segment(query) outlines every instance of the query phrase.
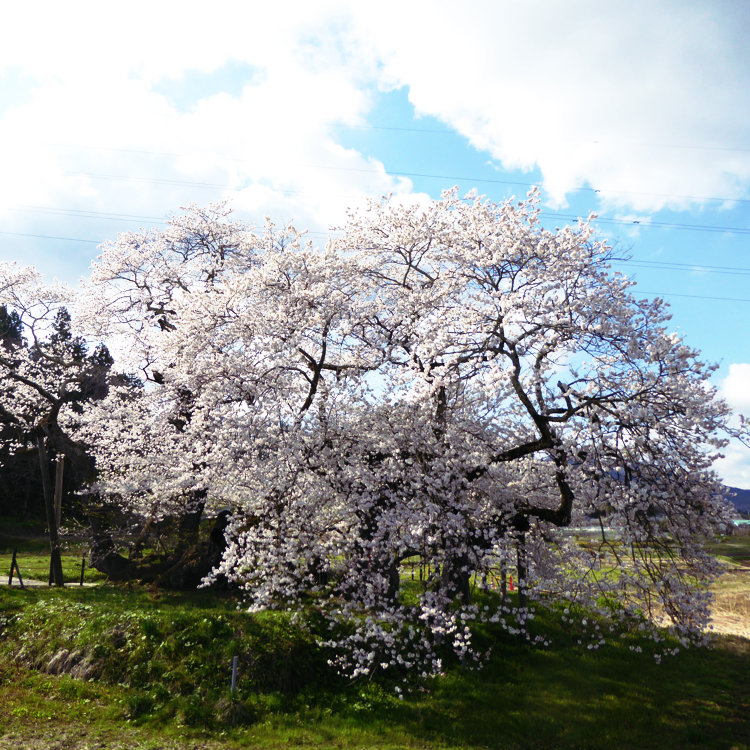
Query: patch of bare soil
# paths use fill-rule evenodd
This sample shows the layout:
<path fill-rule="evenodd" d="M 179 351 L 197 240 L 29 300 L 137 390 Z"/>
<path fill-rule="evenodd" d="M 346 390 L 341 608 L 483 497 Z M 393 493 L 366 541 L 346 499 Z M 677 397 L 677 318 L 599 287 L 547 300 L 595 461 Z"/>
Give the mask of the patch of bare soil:
<path fill-rule="evenodd" d="M 198 741 L 193 740 L 181 741 L 160 738 L 156 740 L 141 736 L 136 732 L 122 728 L 104 732 L 91 731 L 85 726 L 76 729 L 54 725 L 29 727 L 20 732 L 0 732 L 0 750 L 187 750 L 222 750 L 237 747 L 235 743 L 225 743 L 202 739 Z"/>

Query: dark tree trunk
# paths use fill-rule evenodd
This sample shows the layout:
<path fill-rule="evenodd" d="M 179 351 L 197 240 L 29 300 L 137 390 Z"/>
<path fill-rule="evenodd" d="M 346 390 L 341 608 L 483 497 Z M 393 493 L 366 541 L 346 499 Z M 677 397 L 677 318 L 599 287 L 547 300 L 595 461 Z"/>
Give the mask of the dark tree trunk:
<path fill-rule="evenodd" d="M 177 520 L 177 541 L 175 547 L 164 555 L 150 556 L 143 559 L 127 558 L 117 552 L 110 530 L 95 516 L 90 517 L 94 539 L 90 559 L 90 566 L 103 572 L 114 581 L 136 580 L 171 589 L 195 589 L 201 582 L 220 562 L 226 546 L 225 531 L 229 518 L 229 511 L 222 511 L 217 517 L 207 539 L 200 539 L 200 523 L 203 513 L 203 502 L 195 510 Z M 219 588 L 225 588 L 228 582 L 221 576 L 214 585 Z"/>
<path fill-rule="evenodd" d="M 46 515 L 50 541 L 51 556 L 50 563 L 50 583 L 60 587 L 64 585 L 56 515 L 49 473 L 50 464 L 44 443 L 45 438 L 41 431 L 37 436 L 37 446 L 39 458 Z"/>
<path fill-rule="evenodd" d="M 527 561 L 525 541 L 525 533 L 520 533 L 517 544 L 517 562 L 518 584 L 518 588 L 519 608 L 526 609 L 528 604 L 527 589 Z"/>
<path fill-rule="evenodd" d="M 129 559 L 125 558 L 117 552 L 117 548 L 113 540 L 111 528 L 104 520 L 101 514 L 101 508 L 98 513 L 90 498 L 88 505 L 89 509 L 89 521 L 92 533 L 92 543 L 89 558 L 89 566 L 104 573 L 111 580 L 119 582 L 129 580 L 132 576 L 132 565 Z"/>
<path fill-rule="evenodd" d="M 471 579 L 469 571 L 469 561 L 468 557 L 465 553 L 460 555 L 451 555 L 444 563 L 441 576 L 443 585 L 449 596 L 453 599 L 459 599 L 463 604 L 467 605 L 471 603 Z"/>
<path fill-rule="evenodd" d="M 388 588 L 387 595 L 389 600 L 394 602 L 398 600 L 400 589 L 400 564 L 398 560 L 394 560 L 387 568 Z"/>
<path fill-rule="evenodd" d="M 191 503 L 193 509 L 179 517 L 177 546 L 162 570 L 155 579 L 156 584 L 169 588 L 195 588 L 207 573 L 205 560 L 207 552 L 205 545 L 200 545 L 199 540 L 200 525 L 205 507 L 205 490 L 195 493 Z"/>

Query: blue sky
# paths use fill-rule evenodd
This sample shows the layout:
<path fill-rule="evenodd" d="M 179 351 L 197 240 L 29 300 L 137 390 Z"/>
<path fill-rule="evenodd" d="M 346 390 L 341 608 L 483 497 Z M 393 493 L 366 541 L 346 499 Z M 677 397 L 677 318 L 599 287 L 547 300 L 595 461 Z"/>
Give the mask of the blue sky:
<path fill-rule="evenodd" d="M 306 228 L 322 243 L 329 228 L 341 222 L 346 208 L 383 193 L 436 195 L 454 184 L 496 200 L 523 195 L 535 184 L 542 189 L 544 222 L 555 227 L 593 211 L 599 215 L 599 231 L 628 259 L 620 265 L 644 296 L 662 295 L 672 306 L 674 328 L 720 367 L 714 379 L 735 410 L 750 413 L 750 96 L 750 55 L 746 42 L 750 4 L 731 2 L 540 2 L 475 2 L 465 9 L 449 2 L 383 2 L 373 5 L 331 2 L 214 2 L 211 7 L 191 2 L 132 3 L 115 12 L 109 4 L 89 2 L 43 3 L 4 11 L 6 35 L 0 61 L 0 259 L 35 265 L 45 274 L 75 284 L 96 254 L 97 244 L 127 230 L 158 225 L 181 206 L 229 198 L 239 216 L 261 224 L 265 216 Z M 750 488 L 750 449 L 733 444 L 719 470 L 729 483 Z"/>

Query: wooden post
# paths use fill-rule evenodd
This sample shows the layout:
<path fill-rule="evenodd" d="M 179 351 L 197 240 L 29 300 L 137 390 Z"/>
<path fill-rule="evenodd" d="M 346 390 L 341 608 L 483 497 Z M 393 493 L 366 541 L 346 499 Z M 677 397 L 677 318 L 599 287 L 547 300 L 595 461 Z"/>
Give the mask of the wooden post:
<path fill-rule="evenodd" d="M 238 656 L 234 656 L 232 662 L 231 690 L 232 695 L 236 692 L 237 678 Z"/>
<path fill-rule="evenodd" d="M 14 569 L 16 564 L 16 549 L 14 549 L 12 557 L 12 559 L 9 576 L 8 585 L 10 586 L 12 585 L 12 581 Z"/>
<path fill-rule="evenodd" d="M 82 556 L 81 568 L 80 579 L 80 586 L 83 586 L 84 581 L 84 577 L 85 567 L 86 557 L 85 552 Z"/>
<path fill-rule="evenodd" d="M 37 436 L 37 445 L 42 478 L 42 483 L 50 542 L 51 553 L 49 579 L 49 585 L 64 586 L 58 532 L 53 498 L 50 485 L 48 457 L 44 443 L 44 435 L 40 432 Z"/>
<path fill-rule="evenodd" d="M 23 589 L 25 588 L 23 582 L 20 571 L 17 561 L 17 550 L 15 547 L 13 551 L 11 566 L 8 585 L 11 586 L 12 582 L 14 568 L 21 587 Z"/>
<path fill-rule="evenodd" d="M 58 529 L 61 524 L 61 508 L 62 500 L 63 478 L 64 462 L 65 458 L 64 454 L 58 454 L 56 461 L 56 470 L 55 483 L 54 502 L 56 522 Z"/>

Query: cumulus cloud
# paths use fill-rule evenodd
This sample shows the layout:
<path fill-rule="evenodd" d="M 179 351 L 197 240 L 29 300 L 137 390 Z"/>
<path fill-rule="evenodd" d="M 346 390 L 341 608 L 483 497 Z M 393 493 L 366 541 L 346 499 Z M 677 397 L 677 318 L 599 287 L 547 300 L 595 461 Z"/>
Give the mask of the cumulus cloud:
<path fill-rule="evenodd" d="M 400 2 L 397 15 L 383 11 L 383 3 L 358 9 L 358 22 L 368 30 L 384 65 L 383 80 L 409 87 L 409 97 L 418 112 L 439 117 L 507 167 L 540 168 L 554 201 L 561 205 L 570 191 L 584 184 L 595 187 L 607 202 L 648 211 L 668 204 L 684 208 L 692 199 L 675 196 L 745 196 L 750 175 L 750 153 L 746 150 L 750 128 L 746 115 L 746 88 L 750 73 L 750 52 L 746 43 L 746 30 L 750 25 L 750 6 L 742 3 L 651 2 L 603 3 L 582 0 L 560 3 L 532 0 L 528 2 L 478 2 L 461 5 L 451 2 Z"/>
<path fill-rule="evenodd" d="M 750 418 L 750 363 L 733 363 L 729 365 L 727 376 L 719 384 L 719 394 L 728 404 L 736 414 L 742 414 Z M 723 451 L 725 457 L 716 462 L 715 467 L 727 485 L 737 487 L 750 489 L 750 448 L 734 438 Z M 735 423 L 739 425 L 739 418 L 735 418 Z"/>
<path fill-rule="evenodd" d="M 118 8 L 98 2 L 15 4 L 4 11 L 5 38 L 0 53 L 0 109 L 1 214 L 7 231 L 43 233 L 45 216 L 7 210 L 18 205 L 115 212 L 140 217 L 162 216 L 189 202 L 203 203 L 222 194 L 234 196 L 238 208 L 253 220 L 267 214 L 321 231 L 341 221 L 346 206 L 361 203 L 367 195 L 409 194 L 411 181 L 389 175 L 381 162 L 341 144 L 337 129 L 364 124 L 380 92 L 404 86 L 417 114 L 436 116 L 505 167 L 540 170 L 550 202 L 562 206 L 573 189 L 585 184 L 598 189 L 604 208 L 644 213 L 666 205 L 684 207 L 696 201 L 681 196 L 746 197 L 750 180 L 750 127 L 745 110 L 750 51 L 745 42 L 750 16 L 746 3 L 636 0 L 632 3 L 483 1 L 462 5 L 442 0 L 357 4 L 337 0 L 254 4 L 217 0 L 213 3 L 133 2 Z M 71 218 L 69 232 L 58 215 L 53 233 L 77 235 Z M 176 93 L 192 89 L 189 102 Z M 204 91 L 192 86 L 201 75 Z"/>
<path fill-rule="evenodd" d="M 589 0 L 553 2 L 428 2 L 356 4 L 332 1 L 255 4 L 189 2 L 131 3 L 117 11 L 98 2 L 16 4 L 5 13 L 0 68 L 7 80 L 22 80 L 25 92 L 0 112 L 0 153 L 6 178 L 0 204 L 123 197 L 122 187 L 87 175 L 93 170 L 132 174 L 145 162 L 133 156 L 139 151 L 181 154 L 158 165 L 174 177 L 238 186 L 259 182 L 304 215 L 319 215 L 368 192 L 404 192 L 410 183 L 394 180 L 360 154 L 335 147 L 334 126 L 363 123 L 377 90 L 405 86 L 417 112 L 440 118 L 506 167 L 539 168 L 552 202 L 562 205 L 572 188 L 591 184 L 607 202 L 643 210 L 690 202 L 679 195 L 746 196 L 750 153 L 738 149 L 749 141 L 750 126 L 744 113 L 750 56 L 743 33 L 750 23 L 750 10 L 743 3 L 638 2 L 605 5 Z M 238 94 L 215 92 L 184 112 L 164 93 L 196 72 L 210 73 L 237 62 L 255 70 Z M 186 191 L 160 191 L 167 201 Z M 318 200 L 324 190 L 340 199 Z M 318 203 L 301 200 L 301 194 L 315 195 Z"/>
<path fill-rule="evenodd" d="M 720 459 L 715 463 L 714 467 L 721 477 L 723 481 L 727 486 L 736 487 L 744 489 L 750 489 L 750 451 L 748 448 L 737 441 L 732 441 L 723 451 L 724 458 Z"/>
<path fill-rule="evenodd" d="M 720 386 L 720 393 L 734 411 L 738 412 L 750 417 L 750 363 L 734 363 L 729 365 L 727 377 L 722 380 Z"/>
<path fill-rule="evenodd" d="M 335 128 L 362 123 L 372 101 L 374 60 L 354 57 L 342 35 L 342 9 L 335 3 L 255 5 L 217 1 L 209 9 L 201 3 L 131 3 L 119 13 L 100 3 L 73 3 L 66 5 L 16 6 L 3 19 L 8 42 L 0 50 L 0 84 L 25 89 L 4 109 L 0 95 L 0 160 L 4 172 L 0 190 L 0 210 L 7 230 L 39 233 L 45 218 L 17 211 L 18 207 L 63 207 L 67 210 L 113 211 L 136 216 L 162 216 L 190 202 L 204 203 L 223 194 L 235 197 L 236 208 L 260 222 L 266 214 L 322 230 L 343 219 L 345 206 L 362 202 L 367 195 L 410 192 L 411 181 L 389 176 L 381 163 L 336 142 Z M 181 87 L 189 89 L 196 76 L 218 76 L 203 94 L 186 103 L 171 94 Z M 57 216 L 55 234 L 64 234 L 64 217 Z"/>

